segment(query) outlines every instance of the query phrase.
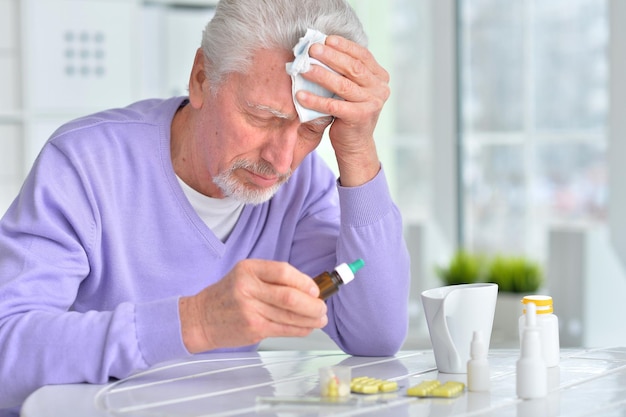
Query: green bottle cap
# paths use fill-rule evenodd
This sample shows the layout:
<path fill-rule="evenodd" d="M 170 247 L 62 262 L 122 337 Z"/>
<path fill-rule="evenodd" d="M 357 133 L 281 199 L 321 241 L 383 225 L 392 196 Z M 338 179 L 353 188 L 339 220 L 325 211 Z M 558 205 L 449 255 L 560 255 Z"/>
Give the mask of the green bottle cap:
<path fill-rule="evenodd" d="M 360 258 L 349 264 L 349 267 L 353 274 L 357 272 L 359 270 L 364 266 L 364 260 Z"/>
<path fill-rule="evenodd" d="M 356 272 L 364 266 L 364 262 L 362 259 L 358 259 L 350 264 L 344 263 L 337 266 L 334 271 L 338 274 L 343 284 L 347 284 L 353 280 Z"/>

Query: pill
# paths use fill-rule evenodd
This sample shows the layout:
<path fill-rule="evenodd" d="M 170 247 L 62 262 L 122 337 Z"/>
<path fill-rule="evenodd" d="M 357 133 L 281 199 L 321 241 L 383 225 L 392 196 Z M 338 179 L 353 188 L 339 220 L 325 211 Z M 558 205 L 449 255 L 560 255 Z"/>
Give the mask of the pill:
<path fill-rule="evenodd" d="M 378 393 L 379 390 L 377 385 L 373 384 L 359 384 L 352 387 L 352 392 L 360 393 L 365 394 L 373 394 Z"/>
<path fill-rule="evenodd" d="M 465 384 L 457 381 L 449 381 L 443 384 L 436 380 L 428 380 L 407 389 L 407 395 L 419 397 L 431 397 L 452 398 L 461 394 L 465 388 Z"/>
<path fill-rule="evenodd" d="M 383 381 L 379 386 L 379 390 L 382 392 L 390 392 L 394 391 L 398 389 L 398 385 L 397 382 L 393 381 Z"/>
<path fill-rule="evenodd" d="M 394 381 L 390 381 L 368 377 L 357 377 L 352 379 L 351 384 L 351 391 L 356 393 L 367 394 L 375 394 L 381 392 L 389 392 L 394 391 L 398 389 L 398 384 Z"/>
<path fill-rule="evenodd" d="M 441 385 L 440 381 L 436 380 L 427 380 L 407 389 L 407 395 L 411 396 L 424 397 L 428 396 L 435 388 Z"/>
<path fill-rule="evenodd" d="M 339 396 L 339 386 L 338 382 L 336 378 L 331 378 L 325 386 L 322 392 L 322 396 L 332 397 L 336 397 Z"/>
<path fill-rule="evenodd" d="M 457 396 L 464 391 L 465 387 L 464 383 L 453 381 L 449 381 L 436 388 L 432 391 L 431 396 L 436 397 L 440 397 L 451 398 Z"/>

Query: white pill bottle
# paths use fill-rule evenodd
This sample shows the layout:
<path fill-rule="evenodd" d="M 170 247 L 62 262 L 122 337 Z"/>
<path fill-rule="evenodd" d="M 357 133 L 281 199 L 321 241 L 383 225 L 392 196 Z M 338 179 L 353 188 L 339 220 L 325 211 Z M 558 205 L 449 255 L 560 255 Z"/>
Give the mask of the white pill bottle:
<path fill-rule="evenodd" d="M 559 328 L 558 317 L 553 312 L 554 310 L 552 297 L 543 295 L 530 295 L 525 297 L 520 301 L 525 305 L 532 302 L 536 305 L 536 319 L 541 341 L 542 356 L 547 367 L 554 367 L 559 365 L 560 355 Z M 523 330 L 526 326 L 525 307 L 519 319 L 519 328 L 520 342 L 521 344 Z"/>

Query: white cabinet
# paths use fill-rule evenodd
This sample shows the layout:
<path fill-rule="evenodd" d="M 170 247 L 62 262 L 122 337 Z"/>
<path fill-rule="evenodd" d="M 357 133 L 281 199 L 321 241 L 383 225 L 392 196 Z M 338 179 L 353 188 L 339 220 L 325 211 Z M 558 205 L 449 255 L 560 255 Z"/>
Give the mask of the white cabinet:
<path fill-rule="evenodd" d="M 79 116 L 107 108 L 126 105 L 138 97 L 137 83 L 139 71 L 135 59 L 139 47 L 137 26 L 140 4 L 131 0 L 22 0 L 21 14 L 22 36 L 23 88 L 24 136 L 24 170 L 28 171 L 41 146 L 58 125 Z"/>
<path fill-rule="evenodd" d="M 19 85 L 20 81 L 19 76 L 18 32 L 17 15 L 17 0 L 0 0 L 0 115 L 14 115 L 21 106 Z"/>
<path fill-rule="evenodd" d="M 21 154 L 20 145 L 22 134 L 21 123 L 0 123 L 0 157 L 4 159 L 0 165 L 0 205 L 0 218 L 4 212 L 16 195 L 20 187 L 22 178 L 22 168 L 18 156 Z"/>
<path fill-rule="evenodd" d="M 0 51 L 8 49 L 15 49 L 18 43 L 17 38 L 18 31 L 17 18 L 17 0 L 0 0 Z"/>
<path fill-rule="evenodd" d="M 0 0 L 0 216 L 8 208 L 43 144 L 57 127 L 68 120 L 103 109 L 127 105 L 142 98 L 168 96 L 186 93 L 188 79 L 195 52 L 199 46 L 204 25 L 211 18 L 216 0 Z"/>
<path fill-rule="evenodd" d="M 16 194 L 22 179 L 21 154 L 22 127 L 20 115 L 21 111 L 21 105 L 19 67 L 19 28 L 17 21 L 18 0 L 0 0 L 0 216 L 2 215 Z"/>
<path fill-rule="evenodd" d="M 25 80 L 24 87 L 25 108 L 29 113 L 37 116 L 43 114 L 82 114 L 108 107 L 128 104 L 136 95 L 134 89 L 137 77 L 135 73 L 137 66 L 133 63 L 134 52 L 137 47 L 137 32 L 135 28 L 139 5 L 132 1 L 90 0 L 22 0 L 23 45 L 24 73 Z"/>

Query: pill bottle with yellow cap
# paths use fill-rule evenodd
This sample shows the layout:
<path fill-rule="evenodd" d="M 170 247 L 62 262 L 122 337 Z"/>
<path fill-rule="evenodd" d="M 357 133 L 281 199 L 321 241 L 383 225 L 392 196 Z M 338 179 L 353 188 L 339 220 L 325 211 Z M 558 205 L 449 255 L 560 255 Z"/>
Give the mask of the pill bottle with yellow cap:
<path fill-rule="evenodd" d="M 560 355 L 559 328 L 558 318 L 553 312 L 554 310 L 552 297 L 543 295 L 529 295 L 524 297 L 521 301 L 524 306 L 531 302 L 536 305 L 536 319 L 539 330 L 543 358 L 547 367 L 554 367 L 559 365 Z M 520 344 L 523 331 L 526 326 L 525 307 L 519 319 L 519 324 Z"/>

